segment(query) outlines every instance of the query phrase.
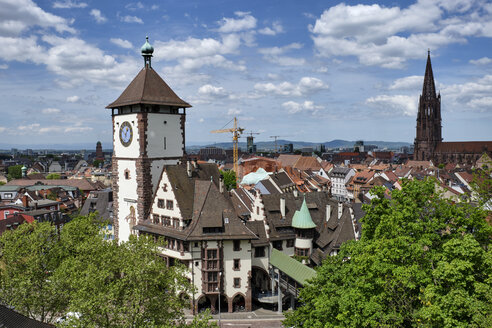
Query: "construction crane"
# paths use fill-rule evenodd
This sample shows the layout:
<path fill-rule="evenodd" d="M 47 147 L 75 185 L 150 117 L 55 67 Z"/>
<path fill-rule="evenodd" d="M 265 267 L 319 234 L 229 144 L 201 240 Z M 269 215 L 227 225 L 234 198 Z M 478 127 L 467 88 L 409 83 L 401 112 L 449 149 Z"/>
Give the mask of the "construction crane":
<path fill-rule="evenodd" d="M 230 132 L 234 135 L 232 135 L 233 143 L 233 169 L 235 173 L 236 177 L 236 183 L 237 185 L 238 177 L 238 140 L 245 129 L 237 126 L 237 119 L 238 118 L 234 117 L 234 128 L 214 130 L 210 132 L 213 133 L 223 133 Z M 226 125 L 230 123 L 229 121 Z"/>
<path fill-rule="evenodd" d="M 270 138 L 274 138 L 275 142 L 275 151 L 277 154 L 277 138 L 281 137 L 285 137 L 287 136 L 282 136 L 277 135 L 273 136 L 270 136 Z"/>

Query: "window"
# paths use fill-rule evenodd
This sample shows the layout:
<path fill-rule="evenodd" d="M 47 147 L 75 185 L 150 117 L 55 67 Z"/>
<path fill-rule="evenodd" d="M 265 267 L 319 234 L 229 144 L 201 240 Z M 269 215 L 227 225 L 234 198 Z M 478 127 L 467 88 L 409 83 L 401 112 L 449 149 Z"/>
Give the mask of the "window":
<path fill-rule="evenodd" d="M 208 272 L 208 281 L 211 282 L 217 282 L 218 280 L 218 272 Z"/>
<path fill-rule="evenodd" d="M 158 199 L 157 207 L 158 206 L 160 208 L 164 208 L 164 199 Z"/>
<path fill-rule="evenodd" d="M 173 210 L 173 201 L 171 200 L 167 200 L 166 203 L 166 209 L 171 210 Z"/>
<path fill-rule="evenodd" d="M 164 150 L 168 149 L 167 148 L 167 141 L 165 136 L 163 140 L 164 142 Z"/>
<path fill-rule="evenodd" d="M 294 239 L 290 239 L 286 241 L 286 247 L 290 248 L 293 247 L 294 247 L 295 241 Z"/>
<path fill-rule="evenodd" d="M 213 259 L 217 258 L 217 250 L 215 249 L 210 249 L 212 250 L 207 250 L 207 258 L 209 259 Z"/>
<path fill-rule="evenodd" d="M 12 198 L 12 196 L 13 198 L 12 193 L 4 193 L 4 198 L 8 199 L 6 198 Z"/>
<path fill-rule="evenodd" d="M 233 243 L 233 250 L 236 251 L 240 251 L 241 249 L 240 244 L 240 240 L 234 240 Z"/>
<path fill-rule="evenodd" d="M 309 256 L 309 249 L 299 248 L 295 248 L 295 255 L 300 256 Z"/>
<path fill-rule="evenodd" d="M 198 244 L 198 242 L 195 242 L 194 245 L 195 248 L 199 247 Z"/>
<path fill-rule="evenodd" d="M 125 179 L 128 179 L 126 180 L 130 179 L 130 172 L 127 168 L 124 172 Z"/>
<path fill-rule="evenodd" d="M 209 270 L 213 270 L 218 268 L 218 264 L 216 260 L 211 260 L 213 261 L 208 261 L 207 264 L 207 269 Z"/>
<path fill-rule="evenodd" d="M 273 243 L 272 243 L 274 248 L 278 250 L 282 250 L 283 249 L 282 246 L 282 241 L 273 241 Z"/>
<path fill-rule="evenodd" d="M 199 261 L 195 261 L 195 266 L 198 267 L 199 265 Z"/>
<path fill-rule="evenodd" d="M 241 284 L 241 278 L 234 278 L 234 288 L 240 288 Z"/>
<path fill-rule="evenodd" d="M 7 215 L 11 212 L 8 211 L 5 211 L 4 214 L 4 219 L 7 219 Z"/>
<path fill-rule="evenodd" d="M 255 250 L 254 256 L 257 257 L 265 257 L 265 247 L 256 247 Z"/>
<path fill-rule="evenodd" d="M 157 224 L 159 224 L 159 215 L 154 214 L 153 216 L 153 220 L 152 223 Z"/>
<path fill-rule="evenodd" d="M 233 270 L 240 270 L 240 259 L 234 259 L 233 264 Z"/>

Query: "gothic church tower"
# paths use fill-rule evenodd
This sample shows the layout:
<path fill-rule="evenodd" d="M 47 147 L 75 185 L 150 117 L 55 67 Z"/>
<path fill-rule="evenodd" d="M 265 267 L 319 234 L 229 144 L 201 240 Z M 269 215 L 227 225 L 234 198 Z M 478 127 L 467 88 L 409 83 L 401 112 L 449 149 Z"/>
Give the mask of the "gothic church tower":
<path fill-rule="evenodd" d="M 154 50 L 147 39 L 146 43 L 142 46 L 141 51 L 144 61 L 144 67 L 118 98 L 106 107 L 112 109 L 113 135 L 113 156 L 112 160 L 113 180 L 113 208 L 115 236 L 122 241 L 126 241 L 132 233 L 132 227 L 147 218 L 151 209 L 153 197 L 164 165 L 176 164 L 183 158 L 185 150 L 185 122 L 186 108 L 191 107 L 188 103 L 179 98 L 157 73 L 153 69 L 151 65 L 151 58 Z"/>
<path fill-rule="evenodd" d="M 433 158 L 436 147 L 442 142 L 442 137 L 441 132 L 442 128 L 441 123 L 441 99 L 440 94 L 436 94 L 435 86 L 429 50 L 427 61 L 422 92 L 419 101 L 419 106 L 417 119 L 416 136 L 414 143 L 414 160 L 429 160 Z"/>

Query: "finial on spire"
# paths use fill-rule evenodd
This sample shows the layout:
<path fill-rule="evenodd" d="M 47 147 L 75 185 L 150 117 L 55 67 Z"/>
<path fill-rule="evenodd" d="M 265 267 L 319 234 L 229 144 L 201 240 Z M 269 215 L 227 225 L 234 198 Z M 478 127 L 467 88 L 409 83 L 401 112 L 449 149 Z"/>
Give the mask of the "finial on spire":
<path fill-rule="evenodd" d="M 149 43 L 149 38 L 150 37 L 146 36 L 146 40 L 145 44 L 141 47 L 141 53 L 144 58 L 144 64 L 146 68 L 151 68 L 151 58 L 154 50 L 153 46 Z"/>
<path fill-rule="evenodd" d="M 428 56 L 430 56 L 430 48 L 428 48 Z"/>

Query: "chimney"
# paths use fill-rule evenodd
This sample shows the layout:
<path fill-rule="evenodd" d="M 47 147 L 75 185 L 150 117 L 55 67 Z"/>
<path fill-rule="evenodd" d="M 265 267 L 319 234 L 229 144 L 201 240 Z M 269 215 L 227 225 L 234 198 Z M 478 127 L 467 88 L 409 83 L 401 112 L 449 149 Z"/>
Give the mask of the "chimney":
<path fill-rule="evenodd" d="M 341 203 L 342 202 L 338 203 L 338 219 L 339 221 L 342 215 L 343 208 L 343 204 Z"/>
<path fill-rule="evenodd" d="M 326 222 L 328 222 L 331 216 L 331 206 L 332 205 L 328 204 L 326 206 Z"/>
<path fill-rule="evenodd" d="M 294 187 L 293 194 L 296 199 L 298 196 L 298 191 L 297 187 Z"/>
<path fill-rule="evenodd" d="M 28 206 L 28 197 L 29 196 L 25 195 L 22 197 L 22 201 L 23 207 L 27 208 Z"/>
<path fill-rule="evenodd" d="M 192 176 L 192 170 L 191 163 L 188 159 L 187 164 L 187 174 L 190 179 Z"/>
<path fill-rule="evenodd" d="M 282 218 L 285 218 L 285 198 L 281 197 L 280 200 L 280 210 Z"/>
<path fill-rule="evenodd" d="M 450 179 L 448 183 L 449 187 L 452 187 L 452 180 Z"/>
<path fill-rule="evenodd" d="M 220 175 L 219 180 L 219 192 L 222 193 L 224 192 L 224 179 L 223 175 Z"/>

